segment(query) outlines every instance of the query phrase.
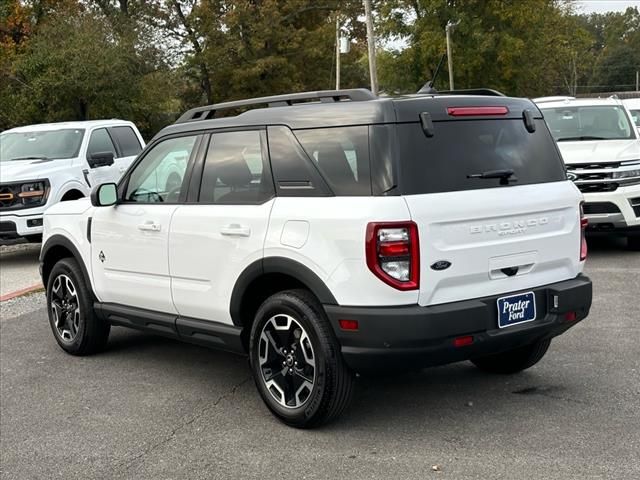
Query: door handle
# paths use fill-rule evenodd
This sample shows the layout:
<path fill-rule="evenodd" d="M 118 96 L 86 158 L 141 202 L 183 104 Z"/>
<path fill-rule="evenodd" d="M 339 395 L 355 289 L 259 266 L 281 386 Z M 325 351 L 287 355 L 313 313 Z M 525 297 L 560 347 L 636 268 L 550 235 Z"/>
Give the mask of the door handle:
<path fill-rule="evenodd" d="M 142 231 L 150 231 L 157 232 L 161 231 L 161 225 L 156 223 L 152 221 L 148 221 L 138 225 L 138 229 Z"/>
<path fill-rule="evenodd" d="M 249 237 L 251 233 L 250 227 L 237 224 L 228 224 L 230 225 L 223 226 L 220 231 L 222 235 L 227 236 L 232 236 Z"/>

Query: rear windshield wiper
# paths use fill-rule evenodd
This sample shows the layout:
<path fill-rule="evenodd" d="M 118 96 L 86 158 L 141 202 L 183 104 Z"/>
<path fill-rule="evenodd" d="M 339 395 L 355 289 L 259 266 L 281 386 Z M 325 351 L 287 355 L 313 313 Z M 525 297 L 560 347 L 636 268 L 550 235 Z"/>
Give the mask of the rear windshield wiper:
<path fill-rule="evenodd" d="M 596 136 L 578 136 L 574 137 L 566 137 L 560 138 L 556 140 L 557 142 L 568 141 L 575 141 L 596 140 L 609 140 L 612 138 L 608 138 Z"/>
<path fill-rule="evenodd" d="M 19 157 L 11 158 L 11 161 L 30 160 L 49 160 L 49 158 L 45 156 L 22 156 L 24 157 Z"/>
<path fill-rule="evenodd" d="M 479 173 L 471 174 L 467 175 L 467 178 L 488 179 L 500 179 L 500 185 L 507 185 L 511 181 L 517 181 L 517 178 L 513 176 L 515 172 L 511 169 L 501 169 L 499 170 L 492 170 Z"/>

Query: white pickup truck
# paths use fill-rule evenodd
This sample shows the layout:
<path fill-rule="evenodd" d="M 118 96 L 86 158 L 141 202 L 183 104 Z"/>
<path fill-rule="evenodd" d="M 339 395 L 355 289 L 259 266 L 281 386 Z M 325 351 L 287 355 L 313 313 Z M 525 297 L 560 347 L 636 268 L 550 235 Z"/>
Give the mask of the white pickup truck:
<path fill-rule="evenodd" d="M 640 250 L 640 134 L 632 122 L 632 114 L 627 105 L 615 98 L 601 99 L 563 97 L 548 97 L 535 100 L 544 115 L 546 121 L 557 143 L 568 171 L 567 175 L 583 193 L 585 200 L 584 211 L 589 223 L 589 230 L 616 233 L 627 236 L 629 249 Z"/>
<path fill-rule="evenodd" d="M 87 197 L 92 187 L 101 183 L 118 181 L 122 175 L 145 145 L 142 137 L 135 125 L 130 122 L 119 120 L 96 120 L 23 126 L 5 131 L 0 134 L 0 239 L 25 238 L 30 241 L 41 241 L 44 211 L 57 202 Z"/>

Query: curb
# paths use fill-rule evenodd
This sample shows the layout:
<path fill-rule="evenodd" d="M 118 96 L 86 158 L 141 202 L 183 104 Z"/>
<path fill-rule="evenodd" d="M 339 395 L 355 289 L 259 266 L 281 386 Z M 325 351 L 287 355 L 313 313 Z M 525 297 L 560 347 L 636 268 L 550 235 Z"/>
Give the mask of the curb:
<path fill-rule="evenodd" d="M 21 296 L 31 293 L 39 291 L 44 289 L 43 285 L 41 283 L 34 285 L 12 292 L 5 294 L 0 296 L 0 302 L 3 302 Z"/>

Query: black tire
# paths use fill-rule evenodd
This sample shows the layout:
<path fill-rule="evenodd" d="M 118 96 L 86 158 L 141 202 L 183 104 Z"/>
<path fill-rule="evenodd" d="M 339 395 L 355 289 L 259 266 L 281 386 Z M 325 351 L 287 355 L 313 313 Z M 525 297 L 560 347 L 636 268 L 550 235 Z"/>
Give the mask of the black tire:
<path fill-rule="evenodd" d="M 71 258 L 65 258 L 58 261 L 53 267 L 47 283 L 47 308 L 49 321 L 54 337 L 62 349 L 70 354 L 80 356 L 93 354 L 103 350 L 107 343 L 110 330 L 110 325 L 96 317 L 93 307 L 93 296 L 86 284 L 82 273 L 75 259 Z"/>
<path fill-rule="evenodd" d="M 23 237 L 30 243 L 41 243 L 42 241 L 42 236 L 41 234 L 38 234 L 34 235 L 30 235 Z"/>
<path fill-rule="evenodd" d="M 522 347 L 502 353 L 497 354 L 474 359 L 471 360 L 473 364 L 481 370 L 489 373 L 506 374 L 513 374 L 524 370 L 531 367 L 540 361 L 547 351 L 550 345 L 551 339 L 543 339 Z"/>
<path fill-rule="evenodd" d="M 640 251 L 640 234 L 636 235 L 631 235 L 627 237 L 627 245 L 629 250 L 636 251 Z"/>
<path fill-rule="evenodd" d="M 274 415 L 287 425 L 299 428 L 309 428 L 318 426 L 338 417 L 347 407 L 352 397 L 355 379 L 355 375 L 345 364 L 340 351 L 340 346 L 321 306 L 315 297 L 306 290 L 291 290 L 278 293 L 268 298 L 258 309 L 252 326 L 250 340 L 250 364 L 255 383 L 264 402 Z M 283 388 L 280 401 L 276 398 L 277 392 L 268 386 L 262 370 L 281 371 L 269 377 L 281 385 L 290 385 L 289 392 L 297 388 L 296 382 L 301 380 L 296 376 L 299 370 L 310 380 L 312 374 L 308 370 L 303 372 L 297 367 L 293 367 L 293 360 L 299 359 L 303 360 L 308 356 L 313 356 L 313 385 L 306 394 L 306 398 L 301 403 L 297 392 L 287 407 L 286 395 Z M 276 327 L 276 319 L 281 324 L 290 318 L 291 331 L 285 332 L 267 331 Z M 278 336 L 278 341 L 268 342 L 262 333 Z M 288 366 L 280 367 L 280 361 L 284 366 L 293 354 L 293 359 Z M 309 368 L 310 363 L 306 361 L 301 368 Z M 272 363 L 277 364 L 276 370 L 267 366 Z M 288 356 L 286 348 L 292 342 Z M 261 366 L 261 351 L 265 362 Z M 282 344 L 280 349 L 276 348 L 279 340 Z M 267 362 L 268 356 L 274 359 Z"/>

